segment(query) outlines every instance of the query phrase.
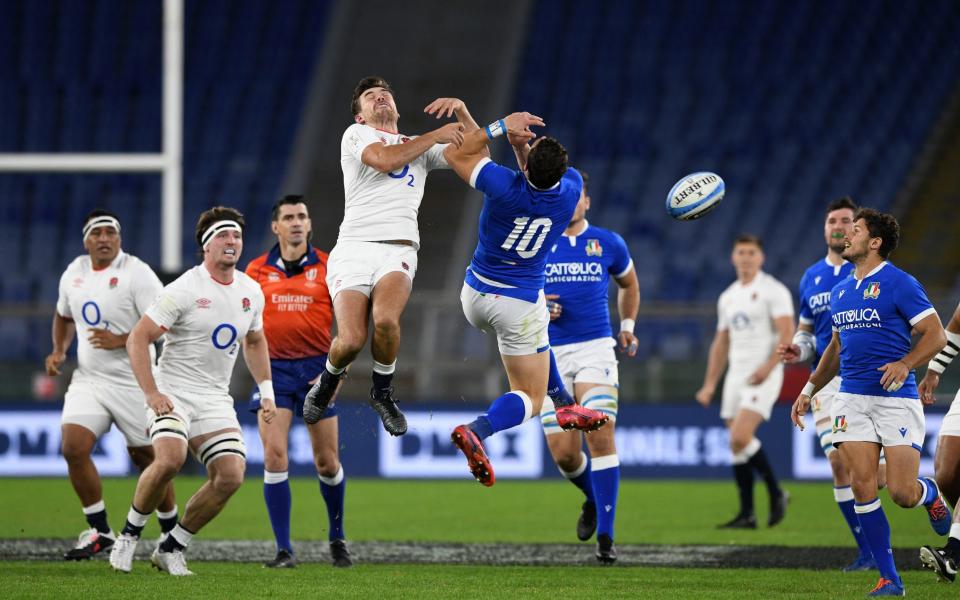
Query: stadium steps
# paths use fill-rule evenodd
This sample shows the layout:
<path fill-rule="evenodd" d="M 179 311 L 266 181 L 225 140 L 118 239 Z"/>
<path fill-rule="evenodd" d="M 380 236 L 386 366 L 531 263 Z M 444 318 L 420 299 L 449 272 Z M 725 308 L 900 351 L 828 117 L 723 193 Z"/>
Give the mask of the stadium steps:
<path fill-rule="evenodd" d="M 907 210 L 902 222 L 903 234 L 902 244 L 894 256 L 897 263 L 918 278 L 932 297 L 948 297 L 951 307 L 956 300 L 956 283 L 960 272 L 960 238 L 957 234 L 957 227 L 960 222 L 960 146 L 956 142 L 960 137 L 960 84 L 958 84 L 951 102 L 938 127 L 931 137 L 935 139 L 930 155 L 912 175 L 918 183 L 904 200 Z"/>

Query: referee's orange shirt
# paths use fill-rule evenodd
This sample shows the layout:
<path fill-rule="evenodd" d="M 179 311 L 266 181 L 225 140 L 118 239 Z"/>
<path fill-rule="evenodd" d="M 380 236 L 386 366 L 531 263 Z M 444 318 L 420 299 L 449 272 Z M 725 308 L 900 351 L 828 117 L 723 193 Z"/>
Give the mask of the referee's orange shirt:
<path fill-rule="evenodd" d="M 306 256 L 301 261 L 303 272 L 289 276 L 280 255 L 278 244 L 271 251 L 256 258 L 248 264 L 245 273 L 260 283 L 265 299 L 263 322 L 271 359 L 299 359 L 327 354 L 331 343 L 332 327 L 332 303 L 326 283 L 327 264 L 328 254 L 309 246 Z"/>

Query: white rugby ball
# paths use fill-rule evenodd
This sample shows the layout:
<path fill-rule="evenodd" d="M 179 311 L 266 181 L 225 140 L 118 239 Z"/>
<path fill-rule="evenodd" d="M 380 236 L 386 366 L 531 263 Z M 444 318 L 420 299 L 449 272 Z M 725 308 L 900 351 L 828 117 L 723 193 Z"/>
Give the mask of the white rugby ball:
<path fill-rule="evenodd" d="M 692 220 L 700 218 L 717 207 L 723 198 L 725 191 L 725 184 L 720 176 L 711 172 L 696 172 L 682 178 L 671 189 L 666 200 L 666 210 L 671 217 L 680 220 Z"/>

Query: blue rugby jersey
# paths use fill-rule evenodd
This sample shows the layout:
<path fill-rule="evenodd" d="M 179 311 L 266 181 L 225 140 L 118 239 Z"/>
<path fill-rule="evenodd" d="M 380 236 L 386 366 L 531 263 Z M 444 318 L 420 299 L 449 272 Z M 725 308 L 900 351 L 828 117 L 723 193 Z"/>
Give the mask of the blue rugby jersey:
<path fill-rule="evenodd" d="M 831 291 L 835 285 L 850 276 L 853 271 L 853 264 L 845 261 L 839 266 L 831 265 L 825 257 L 807 269 L 801 279 L 799 286 L 799 323 L 812 326 L 816 342 L 816 346 L 811 368 L 816 368 L 823 352 L 832 339 L 832 329 L 830 303 L 830 297 Z"/>
<path fill-rule="evenodd" d="M 841 347 L 840 360 L 841 392 L 865 395 L 918 398 L 915 374 L 911 372 L 901 388 L 894 392 L 886 392 L 879 382 L 883 374 L 879 369 L 882 365 L 902 359 L 911 350 L 911 330 L 915 324 L 935 311 L 919 282 L 912 276 L 889 263 L 884 262 L 861 280 L 852 276 L 837 284 L 831 293 L 833 331 L 839 331 Z"/>
<path fill-rule="evenodd" d="M 583 184 L 580 174 L 574 169 L 568 169 L 557 184 L 548 190 L 540 190 L 532 186 L 523 173 L 501 166 L 488 159 L 482 159 L 474 169 L 470 184 L 484 194 L 484 203 L 479 218 L 478 243 L 465 277 L 466 284 L 481 293 L 493 293 L 535 303 L 544 285 L 544 272 L 548 251 L 562 234 L 569 222 L 579 200 Z"/>
<path fill-rule="evenodd" d="M 559 318 L 550 322 L 549 337 L 552 345 L 568 344 L 608 337 L 612 335 L 608 304 L 609 276 L 622 277 L 634 267 L 626 245 L 621 236 L 614 232 L 587 224 L 587 229 L 575 236 L 562 236 L 552 247 L 547 259 L 545 293 L 559 295 L 558 301 L 564 308 Z"/>

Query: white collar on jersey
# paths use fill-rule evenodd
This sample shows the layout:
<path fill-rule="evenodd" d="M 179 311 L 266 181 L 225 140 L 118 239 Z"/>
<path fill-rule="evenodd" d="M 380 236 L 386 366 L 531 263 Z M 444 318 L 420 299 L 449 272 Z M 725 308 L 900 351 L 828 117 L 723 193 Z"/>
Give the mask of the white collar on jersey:
<path fill-rule="evenodd" d="M 589 224 L 585 218 L 583 221 L 583 225 L 580 231 L 571 235 L 563 234 L 568 240 L 571 246 L 575 246 L 576 244 L 577 237 L 581 235 L 589 228 Z"/>
<path fill-rule="evenodd" d="M 833 269 L 834 276 L 839 275 L 839 272 L 847 262 L 844 258 L 839 265 L 835 265 L 829 261 L 829 254 L 824 260 L 825 264 Z"/>
<path fill-rule="evenodd" d="M 864 276 L 863 279 L 857 279 L 855 270 L 853 276 L 857 283 L 856 288 L 859 289 L 859 285 L 866 279 L 874 275 L 887 265 L 887 261 L 884 260 L 876 267 Z"/>

